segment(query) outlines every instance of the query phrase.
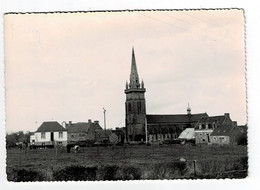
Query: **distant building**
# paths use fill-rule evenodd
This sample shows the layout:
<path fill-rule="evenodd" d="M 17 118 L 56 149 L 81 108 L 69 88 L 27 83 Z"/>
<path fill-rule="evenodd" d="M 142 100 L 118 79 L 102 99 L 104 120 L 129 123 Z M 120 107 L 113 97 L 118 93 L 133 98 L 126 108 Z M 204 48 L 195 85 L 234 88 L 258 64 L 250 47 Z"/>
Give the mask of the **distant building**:
<path fill-rule="evenodd" d="M 33 133 L 30 137 L 30 145 L 42 146 L 51 145 L 59 145 L 66 146 L 67 144 L 67 132 L 65 128 L 61 126 L 58 122 L 54 121 L 50 121 L 46 122 L 43 122 L 36 132 Z"/>
<path fill-rule="evenodd" d="M 81 122 L 73 123 L 70 121 L 67 125 L 66 123 L 66 128 L 68 132 L 68 143 L 71 144 L 76 144 L 76 143 L 80 144 L 80 143 L 85 145 L 88 143 L 94 143 L 95 139 L 95 134 L 97 130 L 102 130 L 101 126 L 100 126 L 98 121 L 96 121 L 92 122 L 89 118 L 88 122 Z"/>
<path fill-rule="evenodd" d="M 195 138 L 196 144 L 210 144 L 212 143 L 211 139 L 211 135 L 214 129 L 220 126 L 232 126 L 232 121 L 230 118 L 230 117 L 229 113 L 225 113 L 224 115 L 218 116 L 204 117 L 199 120 L 195 127 Z"/>

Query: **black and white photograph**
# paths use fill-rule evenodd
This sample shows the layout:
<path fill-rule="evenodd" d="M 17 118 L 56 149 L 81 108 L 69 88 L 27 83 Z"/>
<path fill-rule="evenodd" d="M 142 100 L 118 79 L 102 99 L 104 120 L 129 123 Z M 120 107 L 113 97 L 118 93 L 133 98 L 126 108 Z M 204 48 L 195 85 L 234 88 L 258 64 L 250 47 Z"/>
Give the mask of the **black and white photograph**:
<path fill-rule="evenodd" d="M 6 173 L 8 182 L 64 181 L 170 180 L 183 179 L 245 179 L 248 175 L 248 127 L 246 81 L 245 20 L 244 10 L 240 8 L 221 9 L 198 9 L 95 11 L 30 13 L 26 12 L 17 13 L 9 12 L 4 14 L 5 89 Z"/>

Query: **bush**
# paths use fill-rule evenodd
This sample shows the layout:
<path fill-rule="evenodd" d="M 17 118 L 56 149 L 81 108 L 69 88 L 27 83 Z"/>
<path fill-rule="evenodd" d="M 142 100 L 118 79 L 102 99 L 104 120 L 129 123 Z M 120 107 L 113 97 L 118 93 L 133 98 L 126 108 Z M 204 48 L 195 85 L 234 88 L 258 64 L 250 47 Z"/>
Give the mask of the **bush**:
<path fill-rule="evenodd" d="M 102 166 L 102 167 L 99 172 L 100 174 L 101 181 L 102 180 L 119 180 L 120 178 L 120 177 L 116 175 L 119 168 L 117 165 L 111 165 L 109 166 Z"/>
<path fill-rule="evenodd" d="M 76 181 L 90 180 L 92 181 L 96 180 L 96 177 L 97 167 L 93 167 L 75 166 L 67 166 L 66 168 L 55 171 L 54 171 L 53 175 L 53 179 L 56 181 L 69 181 L 67 180 Z"/>
<path fill-rule="evenodd" d="M 142 176 L 140 168 L 138 168 L 131 166 L 127 166 L 129 167 L 124 167 L 123 169 L 123 173 L 122 180 L 136 180 L 141 179 L 141 174 Z"/>
<path fill-rule="evenodd" d="M 46 180 L 44 176 L 41 172 L 33 170 L 19 169 L 12 169 L 11 171 L 7 172 L 7 177 L 8 181 L 21 182 L 40 181 L 44 181 Z"/>

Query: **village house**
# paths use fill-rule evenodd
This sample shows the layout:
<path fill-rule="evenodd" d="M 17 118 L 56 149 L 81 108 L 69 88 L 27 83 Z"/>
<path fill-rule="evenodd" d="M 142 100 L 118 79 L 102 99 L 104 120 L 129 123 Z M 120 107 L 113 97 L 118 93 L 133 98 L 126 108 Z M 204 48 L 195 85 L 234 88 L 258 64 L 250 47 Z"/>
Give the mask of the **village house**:
<path fill-rule="evenodd" d="M 62 126 L 56 121 L 46 121 L 48 122 L 43 122 L 36 132 L 33 133 L 30 137 L 30 145 L 37 146 L 53 146 L 57 145 L 66 146 L 67 144 L 67 133 L 66 129 Z"/>
<path fill-rule="evenodd" d="M 104 130 L 102 129 L 98 129 L 100 130 L 96 130 L 95 133 L 95 142 L 98 143 L 107 143 L 109 142 L 109 138 L 113 133 L 112 129 L 108 129 Z"/>
<path fill-rule="evenodd" d="M 233 122 L 233 125 L 221 125 L 214 129 L 211 135 L 211 143 L 217 145 L 227 145 L 236 144 L 234 145 L 240 144 L 244 144 L 244 142 L 246 138 L 246 127 L 237 126 L 235 122 Z"/>
<path fill-rule="evenodd" d="M 125 127 L 120 127 L 122 128 L 116 127 L 114 131 L 113 129 L 112 131 L 116 136 L 117 134 L 118 142 L 116 143 L 123 144 L 125 143 Z"/>
<path fill-rule="evenodd" d="M 227 125 L 232 126 L 232 121 L 230 118 L 229 112 L 224 114 L 225 115 L 206 117 L 204 117 L 199 120 L 195 127 L 195 140 L 196 144 L 211 144 L 211 137 L 210 137 L 214 129 L 220 126 L 225 125 L 225 126 Z"/>
<path fill-rule="evenodd" d="M 71 121 L 67 124 L 65 124 L 66 128 L 68 132 L 68 143 L 71 144 L 79 144 L 83 145 L 92 144 L 95 142 L 95 134 L 97 130 L 102 130 L 101 126 L 99 125 L 99 121 L 96 121 L 92 122 L 89 118 L 88 122 L 82 122 L 72 123 Z"/>

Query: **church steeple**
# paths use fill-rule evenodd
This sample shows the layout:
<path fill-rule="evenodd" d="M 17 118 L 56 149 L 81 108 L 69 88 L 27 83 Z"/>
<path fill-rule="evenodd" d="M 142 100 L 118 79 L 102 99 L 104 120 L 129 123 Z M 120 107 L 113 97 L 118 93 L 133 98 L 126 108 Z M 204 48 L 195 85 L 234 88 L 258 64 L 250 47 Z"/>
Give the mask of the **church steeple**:
<path fill-rule="evenodd" d="M 191 113 L 191 109 L 189 104 L 188 102 L 187 114 L 190 115 Z"/>
<path fill-rule="evenodd" d="M 146 112 L 145 93 L 146 89 L 144 87 L 144 82 L 142 81 L 140 85 L 137 69 L 135 57 L 134 48 L 132 48 L 132 59 L 131 66 L 130 81 L 128 84 L 126 81 L 126 87 L 125 91 L 124 91 L 126 95 L 125 110 L 125 117 L 126 115 L 125 122 L 125 127 L 126 140 L 127 142 L 134 141 L 145 141 L 146 137 L 145 129 L 146 123 Z"/>
<path fill-rule="evenodd" d="M 132 48 L 132 59 L 131 68 L 130 79 L 130 83 L 129 85 L 130 89 L 133 88 L 138 88 L 140 87 L 139 78 L 137 70 L 136 62 L 135 57 L 134 48 Z"/>

